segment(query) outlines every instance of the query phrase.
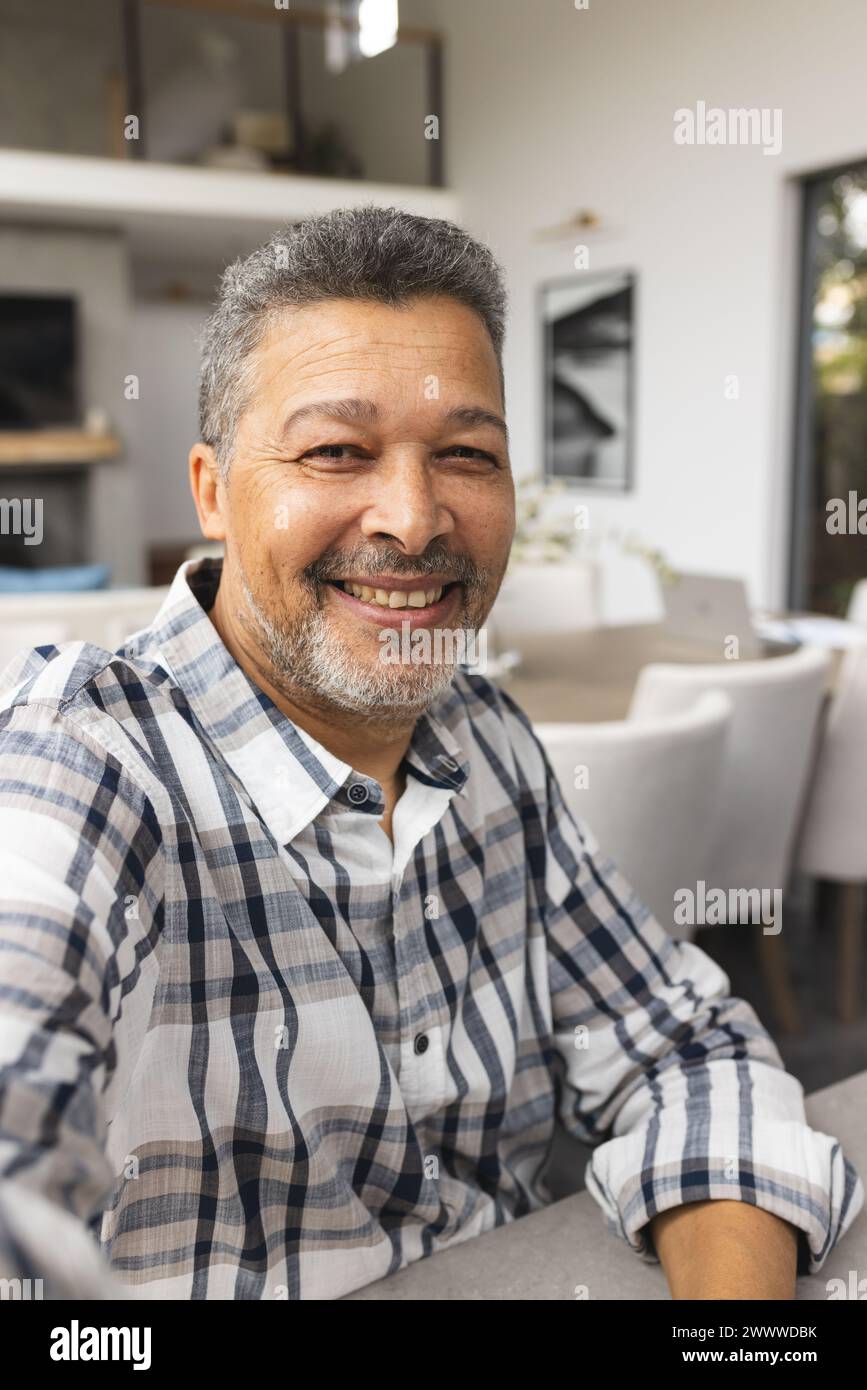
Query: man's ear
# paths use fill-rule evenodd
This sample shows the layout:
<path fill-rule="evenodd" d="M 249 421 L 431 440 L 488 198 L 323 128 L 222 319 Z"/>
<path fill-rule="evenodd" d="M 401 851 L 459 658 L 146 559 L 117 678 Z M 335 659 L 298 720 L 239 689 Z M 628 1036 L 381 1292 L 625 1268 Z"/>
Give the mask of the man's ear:
<path fill-rule="evenodd" d="M 202 441 L 197 441 L 191 448 L 188 459 L 190 485 L 203 537 L 213 540 L 226 540 L 226 487 L 220 476 L 214 448 Z"/>

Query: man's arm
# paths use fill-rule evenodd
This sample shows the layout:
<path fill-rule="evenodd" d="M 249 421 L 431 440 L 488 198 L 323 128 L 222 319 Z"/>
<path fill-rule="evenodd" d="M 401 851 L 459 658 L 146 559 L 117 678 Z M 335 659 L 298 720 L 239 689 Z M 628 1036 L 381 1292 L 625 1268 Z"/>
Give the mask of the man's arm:
<path fill-rule="evenodd" d="M 147 1021 L 146 1011 L 132 1009 L 132 989 L 153 975 L 148 939 L 162 872 L 160 834 L 151 806 L 119 765 L 67 718 L 46 705 L 8 708 L 0 714 L 0 1277 L 42 1281 L 46 1298 L 122 1298 L 127 1290 L 112 1274 L 95 1238 L 101 1214 L 116 1182 L 106 1154 L 107 1088 L 123 1082 L 135 1064 Z"/>
<path fill-rule="evenodd" d="M 801 1084 L 784 1069 L 778 1050 L 748 1003 L 731 995 L 727 976 L 699 947 L 673 940 L 643 906 L 611 861 L 599 854 L 588 827 L 575 825 L 540 745 L 546 768 L 545 805 L 538 833 L 545 846 L 546 937 L 553 1040 L 563 1072 L 560 1117 L 568 1131 L 595 1149 L 586 1171 L 587 1188 L 608 1217 L 610 1227 L 646 1260 L 664 1259 L 676 1289 L 714 1288 L 760 1286 L 773 1290 L 772 1297 L 791 1297 L 792 1227 L 800 1233 L 801 1272 L 816 1272 L 864 1204 L 863 1185 L 835 1139 L 807 1126 Z M 707 1254 L 694 1232 L 713 1238 L 714 1261 L 699 1275 L 697 1265 Z M 783 1233 L 781 1240 L 756 1240 L 759 1229 Z M 658 1231 L 662 1248 L 658 1256 L 652 1240 Z"/>
<path fill-rule="evenodd" d="M 792 1225 L 764 1210 L 741 1201 L 722 1200 L 681 1205 L 656 1216 L 648 1227 L 674 1299 L 722 1299 L 789 1300 L 795 1297 L 798 1233 Z"/>

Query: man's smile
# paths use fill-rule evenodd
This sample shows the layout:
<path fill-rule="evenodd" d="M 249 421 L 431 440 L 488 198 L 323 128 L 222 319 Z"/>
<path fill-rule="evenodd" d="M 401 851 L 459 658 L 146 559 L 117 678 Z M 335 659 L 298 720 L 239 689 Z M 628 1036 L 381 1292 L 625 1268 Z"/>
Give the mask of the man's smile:
<path fill-rule="evenodd" d="M 330 581 L 327 586 L 333 592 L 340 603 L 347 606 L 359 618 L 382 625 L 384 620 L 408 621 L 413 628 L 439 623 L 458 612 L 462 601 L 463 584 L 453 581 L 433 585 L 427 577 L 425 587 L 420 579 L 386 579 L 378 577 L 366 583 L 354 580 Z"/>

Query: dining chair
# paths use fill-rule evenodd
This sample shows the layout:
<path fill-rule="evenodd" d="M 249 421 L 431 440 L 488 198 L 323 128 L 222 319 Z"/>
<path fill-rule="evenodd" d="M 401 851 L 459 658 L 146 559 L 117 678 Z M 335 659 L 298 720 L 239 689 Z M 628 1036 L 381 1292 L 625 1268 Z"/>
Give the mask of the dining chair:
<path fill-rule="evenodd" d="M 867 578 L 858 581 L 855 585 L 851 594 L 846 615 L 848 620 L 860 626 L 867 627 Z"/>
<path fill-rule="evenodd" d="M 837 950 L 836 973 L 837 1014 L 842 1021 L 853 1022 L 859 1015 L 864 913 L 863 885 L 867 882 L 867 632 L 863 642 L 845 651 L 821 740 L 815 774 L 802 825 L 796 857 L 797 868 L 810 876 L 837 883 Z"/>
<path fill-rule="evenodd" d="M 722 689 L 733 702 L 732 722 L 721 774 L 719 813 L 709 856 L 708 886 L 725 890 L 785 892 L 789 881 L 795 839 L 815 756 L 819 725 L 833 659 L 830 650 L 804 646 L 795 652 L 766 659 L 703 664 L 650 664 L 641 671 L 631 702 L 630 716 L 645 718 L 675 713 L 688 707 L 701 692 Z M 791 1032 L 799 1028 L 799 1011 L 789 978 L 783 935 L 760 931 L 757 936 L 760 959 L 780 1026 Z"/>
<path fill-rule="evenodd" d="M 519 563 L 508 569 L 488 620 L 500 649 L 520 645 L 521 636 L 528 633 L 564 634 L 598 626 L 600 610 L 598 566 L 590 561 L 571 560 L 567 562 Z"/>
<path fill-rule="evenodd" d="M 605 856 L 610 856 L 646 906 L 673 937 L 688 940 L 694 935 L 694 926 L 675 923 L 675 894 L 706 876 L 716 813 L 725 745 L 733 710 L 729 698 L 717 691 L 700 696 L 689 709 L 672 714 L 604 723 L 538 723 L 534 727 L 558 780 L 564 799 L 576 819 L 587 824 Z"/>

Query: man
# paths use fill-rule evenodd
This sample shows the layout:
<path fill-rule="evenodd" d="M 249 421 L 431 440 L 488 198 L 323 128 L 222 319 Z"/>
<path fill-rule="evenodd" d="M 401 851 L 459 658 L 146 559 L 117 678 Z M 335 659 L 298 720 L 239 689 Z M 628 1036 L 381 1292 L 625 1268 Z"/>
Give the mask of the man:
<path fill-rule="evenodd" d="M 6 693 L 0 740 L 2 879 L 2 1192 L 6 1266 L 80 1295 L 126 1286 L 139 1298 L 334 1298 L 547 1203 L 544 1173 L 556 1119 L 594 1147 L 586 1183 L 616 1231 L 647 1259 L 661 1258 L 675 1297 L 791 1298 L 797 1266 L 816 1271 L 864 1201 L 860 1182 L 833 1139 L 806 1127 L 800 1090 L 758 1020 L 703 951 L 670 940 L 570 816 L 528 721 L 505 694 L 424 637 L 475 632 L 486 620 L 504 572 L 515 526 L 500 364 L 505 299 L 492 256 L 456 226 L 370 207 L 303 221 L 229 269 L 203 339 L 201 435 L 188 460 L 203 535 L 225 545 L 225 559 L 181 567 L 157 620 L 114 655 L 80 643 L 30 652 Z M 384 661 L 388 635 L 402 624 L 422 660 Z"/>

